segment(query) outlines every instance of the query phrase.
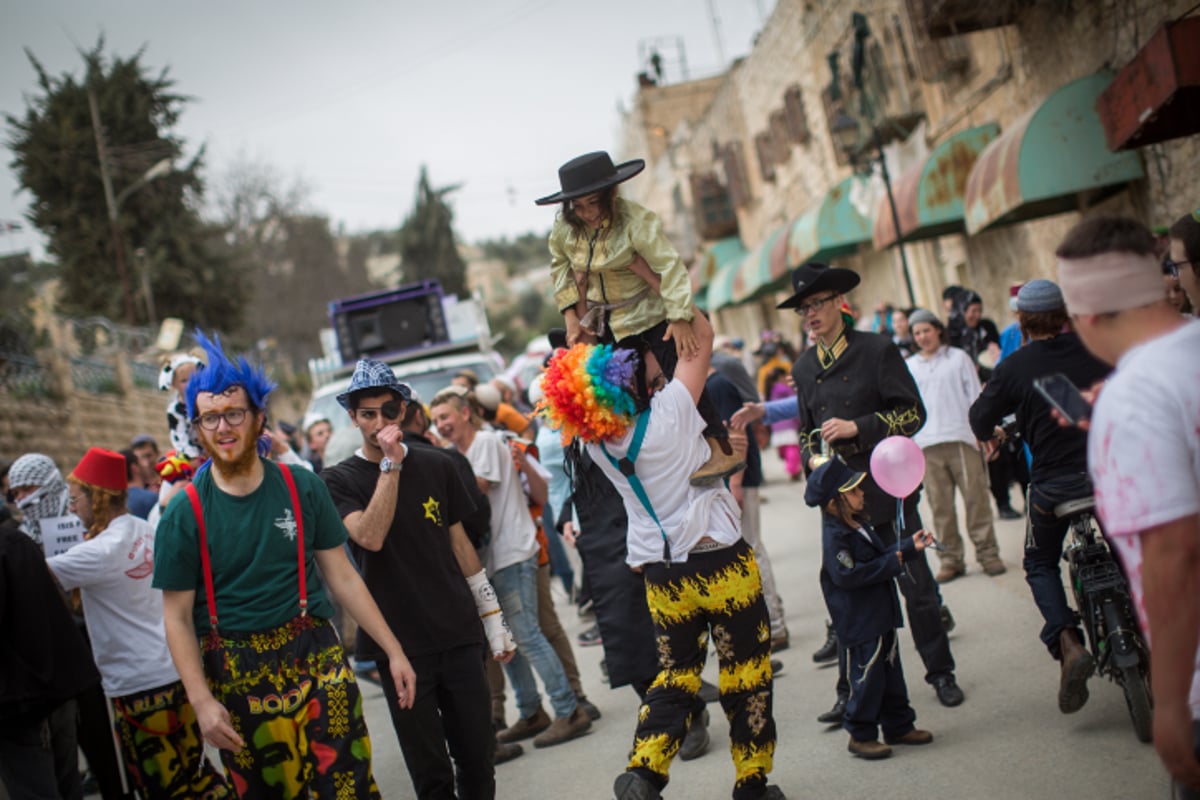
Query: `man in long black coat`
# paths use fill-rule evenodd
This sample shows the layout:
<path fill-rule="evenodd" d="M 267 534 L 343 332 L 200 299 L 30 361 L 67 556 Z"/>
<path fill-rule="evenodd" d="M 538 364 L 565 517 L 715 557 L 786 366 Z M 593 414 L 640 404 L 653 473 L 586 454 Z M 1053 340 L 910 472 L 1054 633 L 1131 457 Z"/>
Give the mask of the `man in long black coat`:
<path fill-rule="evenodd" d="M 884 438 L 897 435 L 912 436 L 925 423 L 925 411 L 919 391 L 896 346 L 887 336 L 856 331 L 842 313 L 843 294 L 856 287 L 860 279 L 853 271 L 808 262 L 793 273 L 794 295 L 778 307 L 794 309 L 818 342 L 794 363 L 792 373 L 797 390 L 803 462 L 810 473 L 825 455 L 836 454 L 852 468 L 869 474 L 863 484 L 866 495 L 865 509 L 884 544 L 895 544 L 899 535 L 910 536 L 922 526 L 917 510 L 919 490 L 903 501 L 903 525 L 898 527 L 897 500 L 884 492 L 869 475 L 870 452 Z M 915 644 L 926 668 L 926 681 L 935 687 L 939 700 L 946 706 L 957 706 L 965 698 L 954 677 L 955 666 L 943 624 L 941 597 L 923 552 L 906 564 L 908 573 L 899 580 Z M 837 711 L 848 691 L 844 669 L 839 672 Z"/>

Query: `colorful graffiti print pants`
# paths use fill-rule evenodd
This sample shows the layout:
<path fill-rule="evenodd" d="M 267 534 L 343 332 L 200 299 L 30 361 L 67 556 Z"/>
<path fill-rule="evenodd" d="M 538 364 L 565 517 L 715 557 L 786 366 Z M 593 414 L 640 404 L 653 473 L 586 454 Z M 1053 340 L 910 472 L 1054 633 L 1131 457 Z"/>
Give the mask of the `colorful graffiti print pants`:
<path fill-rule="evenodd" d="M 203 642 L 205 671 L 215 697 L 226 707 L 245 746 L 237 755 L 222 749 L 221 757 L 239 798 L 350 800 L 381 797 L 371 772 L 370 743 L 359 690 L 333 627 L 325 619 L 304 617 L 274 629 L 251 634 L 223 635 L 215 645 L 210 639 Z"/>
<path fill-rule="evenodd" d="M 660 670 L 641 706 L 628 770 L 637 772 L 661 789 L 667 784 L 669 765 L 681 745 L 694 711 L 710 635 L 718 656 L 720 701 L 730 724 L 731 751 L 736 771 L 734 800 L 756 800 L 764 794 L 772 765 L 776 734 L 772 710 L 773 693 L 769 621 L 754 553 L 744 540 L 731 547 L 690 554 L 687 563 L 646 565 L 644 572 L 648 605 L 655 628 Z"/>
<path fill-rule="evenodd" d="M 233 796 L 233 792 L 223 776 L 205 756 L 202 739 L 194 710 L 188 701 L 182 683 L 178 681 L 168 685 L 113 699 L 116 729 L 128 773 L 144 800 L 214 800 Z"/>

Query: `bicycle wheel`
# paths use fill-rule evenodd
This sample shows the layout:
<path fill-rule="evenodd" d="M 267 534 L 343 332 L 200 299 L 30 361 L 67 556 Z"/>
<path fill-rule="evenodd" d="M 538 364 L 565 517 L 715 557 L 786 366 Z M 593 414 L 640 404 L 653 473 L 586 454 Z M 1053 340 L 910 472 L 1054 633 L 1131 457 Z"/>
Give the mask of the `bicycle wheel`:
<path fill-rule="evenodd" d="M 1120 681 L 1136 735 L 1139 741 L 1149 744 L 1152 740 L 1153 708 L 1148 671 L 1143 664 L 1122 669 Z"/>

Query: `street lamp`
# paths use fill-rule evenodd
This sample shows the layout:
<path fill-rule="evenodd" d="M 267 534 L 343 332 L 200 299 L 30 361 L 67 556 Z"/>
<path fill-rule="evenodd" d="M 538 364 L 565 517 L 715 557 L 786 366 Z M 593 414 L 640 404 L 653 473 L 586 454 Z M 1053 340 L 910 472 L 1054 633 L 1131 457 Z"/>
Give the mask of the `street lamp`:
<path fill-rule="evenodd" d="M 864 58 L 857 56 L 852 60 L 854 86 L 864 93 L 862 105 L 864 113 L 863 122 L 847 113 L 843 108 L 839 107 L 836 115 L 830 122 L 830 132 L 835 144 L 854 166 L 861 164 L 869 168 L 872 163 L 878 163 L 885 188 L 896 237 L 896 245 L 899 255 L 910 307 L 916 307 L 916 299 L 904 245 L 904 239 L 883 147 L 883 142 L 874 119 L 874 105 L 866 95 L 862 75 Z M 834 51 L 828 58 L 832 79 L 829 96 L 835 100 L 840 99 L 838 52 Z M 862 40 L 870 35 L 865 18 L 856 12 L 854 16 L 855 24 L 856 48 L 863 48 Z M 865 123 L 872 139 L 864 145 L 862 138 L 862 128 Z M 864 150 L 872 145 L 876 153 L 872 156 L 864 155 Z"/>
<path fill-rule="evenodd" d="M 119 277 L 121 282 L 124 302 L 125 322 L 132 327 L 135 322 L 131 287 L 125 261 L 123 246 L 118 220 L 120 206 L 129 196 L 150 182 L 167 174 L 171 171 L 173 159 L 165 158 L 157 162 L 133 183 L 114 196 L 111 178 L 109 173 L 105 141 L 100 122 L 98 105 L 93 91 L 89 88 L 88 93 L 89 105 L 98 152 L 100 170 Z"/>

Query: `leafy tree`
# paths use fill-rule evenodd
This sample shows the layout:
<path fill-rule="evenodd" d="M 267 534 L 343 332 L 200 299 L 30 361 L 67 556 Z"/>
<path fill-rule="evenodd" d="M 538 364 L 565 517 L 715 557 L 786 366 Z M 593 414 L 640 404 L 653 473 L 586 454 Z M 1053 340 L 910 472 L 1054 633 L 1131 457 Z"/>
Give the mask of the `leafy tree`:
<path fill-rule="evenodd" d="M 157 317 L 174 316 L 212 329 L 231 330 L 238 324 L 245 296 L 245 274 L 222 229 L 201 220 L 203 149 L 189 161 L 181 163 L 184 141 L 171 133 L 189 99 L 175 92 L 166 68 L 153 77 L 142 63 L 142 50 L 127 58 L 106 56 L 102 37 L 92 50 L 80 53 L 85 67 L 82 79 L 70 73 L 52 77 L 30 51 L 25 51 L 37 76 L 37 93 L 27 96 L 24 116 L 6 114 L 8 145 L 15 156 L 10 163 L 20 183 L 35 198 L 26 218 L 48 237 L 48 250 L 60 266 L 62 308 L 70 313 L 99 314 L 124 320 L 124 291 L 117 265 L 114 237 L 109 223 L 96 136 L 88 98 L 90 93 L 97 106 L 114 195 L 120 199 L 117 226 L 124 250 L 129 291 L 138 295 L 137 320 L 146 322 L 150 306 L 140 287 L 147 281 Z M 174 162 L 170 171 L 157 179 L 138 185 L 150 168 L 166 158 Z"/>
<path fill-rule="evenodd" d="M 446 196 L 460 187 L 456 185 L 434 189 L 430 184 L 425 167 L 422 166 L 417 186 L 415 206 L 399 230 L 398 239 L 401 262 L 400 269 L 406 281 L 438 279 L 446 293 L 462 296 L 466 294 L 465 276 L 466 266 L 457 249 L 452 228 L 453 212 L 445 200 Z"/>
<path fill-rule="evenodd" d="M 547 242 L 549 231 L 544 232 L 528 232 L 510 240 L 506 237 L 482 241 L 478 245 L 486 258 L 499 260 L 505 262 L 510 275 L 516 275 L 534 268 L 546 266 L 549 262 L 549 254 Z"/>

